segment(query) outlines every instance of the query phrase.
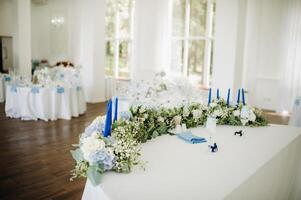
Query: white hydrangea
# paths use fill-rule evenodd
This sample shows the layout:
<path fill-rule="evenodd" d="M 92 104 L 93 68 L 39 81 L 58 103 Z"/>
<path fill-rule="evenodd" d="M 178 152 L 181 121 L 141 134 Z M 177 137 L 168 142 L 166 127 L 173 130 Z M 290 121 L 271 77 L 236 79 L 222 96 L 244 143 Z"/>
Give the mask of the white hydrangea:
<path fill-rule="evenodd" d="M 185 117 L 189 116 L 190 113 L 188 108 L 186 105 L 183 109 L 183 116 Z"/>
<path fill-rule="evenodd" d="M 192 111 L 193 117 L 193 119 L 197 120 L 201 118 L 202 112 L 203 111 L 197 109 Z"/>
<path fill-rule="evenodd" d="M 213 116 L 215 117 L 219 117 L 223 115 L 223 110 L 221 109 L 216 109 L 215 111 L 214 109 Z"/>
<path fill-rule="evenodd" d="M 164 122 L 164 118 L 161 116 L 160 117 L 159 116 L 157 120 L 159 121 L 157 122 Z"/>
<path fill-rule="evenodd" d="M 89 137 L 85 138 L 80 142 L 82 142 L 80 148 L 83 153 L 83 155 L 86 160 L 89 160 L 89 155 L 94 152 L 98 150 L 103 150 L 105 147 L 105 142 L 103 140 L 99 139 L 97 132 L 95 132 Z"/>
<path fill-rule="evenodd" d="M 140 113 L 144 113 L 146 110 L 145 106 L 141 106 L 139 110 Z"/>

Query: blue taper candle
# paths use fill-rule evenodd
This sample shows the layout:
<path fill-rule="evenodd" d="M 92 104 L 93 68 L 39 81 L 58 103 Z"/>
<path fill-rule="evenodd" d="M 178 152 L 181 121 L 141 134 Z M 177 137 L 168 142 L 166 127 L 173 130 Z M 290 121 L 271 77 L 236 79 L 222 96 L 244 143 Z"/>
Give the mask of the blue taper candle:
<path fill-rule="evenodd" d="M 217 88 L 217 98 L 219 101 L 220 97 L 219 92 L 219 88 Z"/>
<path fill-rule="evenodd" d="M 228 89 L 227 98 L 227 107 L 229 107 L 230 101 L 230 88 Z"/>
<path fill-rule="evenodd" d="M 240 102 L 240 89 L 238 89 L 237 102 L 238 105 Z"/>
<path fill-rule="evenodd" d="M 114 112 L 115 110 L 114 115 L 114 121 L 113 119 L 114 122 L 117 121 L 118 109 L 118 99 L 116 96 L 115 101 L 115 108 Z"/>
<path fill-rule="evenodd" d="M 112 101 L 111 98 L 108 102 L 107 107 L 106 118 L 104 130 L 103 134 L 105 138 L 106 137 L 107 137 L 111 135 L 111 131 L 112 119 Z"/>
<path fill-rule="evenodd" d="M 209 91 L 208 100 L 208 107 L 210 105 L 211 101 L 211 95 L 212 89 L 210 87 Z"/>
<path fill-rule="evenodd" d="M 243 105 L 246 105 L 245 100 L 245 92 L 243 88 L 242 89 L 242 97 Z"/>

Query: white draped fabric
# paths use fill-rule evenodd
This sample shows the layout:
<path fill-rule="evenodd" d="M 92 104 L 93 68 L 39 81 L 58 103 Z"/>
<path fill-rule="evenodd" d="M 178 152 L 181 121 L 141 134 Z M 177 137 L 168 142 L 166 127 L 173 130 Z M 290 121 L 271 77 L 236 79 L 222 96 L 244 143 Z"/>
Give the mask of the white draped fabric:
<path fill-rule="evenodd" d="M 282 104 L 283 109 L 287 110 L 291 110 L 294 100 L 296 96 L 301 95 L 301 40 L 301 0 L 289 0 L 288 3 L 286 23 L 288 25 L 284 29 L 287 34 L 286 36 L 286 40 L 285 44 L 287 44 L 287 54 L 285 66 L 283 69 L 283 75 L 284 73 L 282 84 L 282 89 L 283 89 L 281 98 L 283 99 Z"/>
<path fill-rule="evenodd" d="M 294 126 L 296 126 L 301 127 L 301 96 L 299 96 L 295 99 L 294 104 L 294 106 L 293 107 L 291 116 L 289 121 L 289 125 Z"/>
<path fill-rule="evenodd" d="M 146 200 L 150 199 L 163 200 L 190 199 L 188 200 L 199 199 L 228 199 L 247 200 L 262 199 L 267 200 L 300 199 L 301 195 L 301 169 L 300 165 L 301 137 L 301 128 L 277 125 L 271 125 L 267 127 L 251 128 L 246 128 L 246 134 L 242 137 L 232 135 L 239 127 L 221 126 L 217 127 L 217 132 L 214 136 L 214 139 L 217 143 L 220 150 L 216 153 L 210 153 L 206 143 L 200 144 L 190 144 L 185 142 L 174 136 L 164 135 L 150 141 L 142 145 L 142 159 L 148 161 L 145 170 L 136 169 L 132 172 L 128 174 L 123 174 L 112 172 L 104 173 L 101 185 L 94 186 L 88 181 L 87 181 L 82 200 L 94 200 L 98 199 L 107 200 Z M 205 137 L 209 136 L 204 128 L 196 128 L 192 130 L 193 134 Z"/>
<path fill-rule="evenodd" d="M 108 100 L 114 96 L 115 94 L 116 96 L 116 79 L 112 77 L 106 76 L 105 79 L 105 99 Z"/>
<path fill-rule="evenodd" d="M 36 93 L 32 91 L 32 87 L 25 87 L 10 85 L 6 85 L 6 94 L 7 98 L 5 106 L 5 111 L 7 116 L 14 118 L 20 118 L 23 120 L 34 120 L 41 119 L 46 121 L 50 120 L 63 119 L 69 120 L 73 117 L 77 117 L 82 114 L 86 111 L 86 104 L 83 91 L 81 87 L 64 87 L 62 92 L 58 92 L 57 87 L 40 87 Z"/>

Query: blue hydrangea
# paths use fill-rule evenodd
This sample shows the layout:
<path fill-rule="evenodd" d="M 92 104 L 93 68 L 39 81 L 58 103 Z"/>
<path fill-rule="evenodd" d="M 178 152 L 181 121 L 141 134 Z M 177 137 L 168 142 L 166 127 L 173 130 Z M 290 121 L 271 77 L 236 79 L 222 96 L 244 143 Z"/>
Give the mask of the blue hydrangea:
<path fill-rule="evenodd" d="M 105 150 L 98 150 L 100 151 L 95 151 L 95 152 L 90 154 L 89 157 L 89 162 L 91 162 L 93 164 L 102 164 L 104 166 L 104 170 L 111 170 L 113 168 L 115 161 L 115 157 L 114 155 L 109 153 Z"/>
<path fill-rule="evenodd" d="M 87 137 L 92 136 L 90 135 L 94 132 L 97 132 L 102 133 L 103 127 L 104 129 L 104 125 L 100 120 L 96 120 L 94 121 L 85 129 L 84 136 Z"/>
<path fill-rule="evenodd" d="M 124 111 L 120 112 L 120 118 L 125 120 L 129 120 L 131 117 L 131 113 L 128 111 Z"/>

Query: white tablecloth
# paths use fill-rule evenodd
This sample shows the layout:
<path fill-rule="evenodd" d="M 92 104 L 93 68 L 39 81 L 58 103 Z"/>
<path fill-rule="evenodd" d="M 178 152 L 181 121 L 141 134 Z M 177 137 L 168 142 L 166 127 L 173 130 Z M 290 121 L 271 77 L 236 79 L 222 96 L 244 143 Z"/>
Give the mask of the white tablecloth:
<path fill-rule="evenodd" d="M 49 88 L 39 88 L 39 93 L 34 93 L 31 91 L 31 87 L 22 87 L 18 86 L 14 89 L 14 85 L 6 85 L 6 96 L 5 112 L 8 117 L 16 118 L 20 118 L 24 120 L 34 120 L 41 119 L 46 121 L 49 120 L 64 119 L 69 120 L 73 117 L 77 117 L 82 114 L 86 111 L 86 104 L 83 91 L 81 87 L 64 87 L 64 92 L 58 94 L 57 87 Z"/>
<path fill-rule="evenodd" d="M 163 135 L 142 145 L 142 150 L 143 160 L 148 161 L 145 171 L 137 169 L 128 174 L 120 174 L 113 172 L 106 173 L 103 177 L 102 182 L 99 186 L 94 187 L 87 181 L 82 199 L 87 200 L 161 200 L 184 200 L 182 199 L 197 200 L 204 199 L 209 200 L 214 199 L 261 200 L 272 200 L 301 199 L 301 177 L 300 170 L 301 130 L 300 128 L 277 125 L 272 125 L 268 127 L 252 128 L 246 128 L 247 134 L 242 137 L 234 136 L 232 133 L 240 127 L 218 126 L 217 131 L 214 138 L 219 147 L 218 153 L 209 153 L 207 143 L 199 144 L 189 144 L 179 139 L 175 136 Z M 191 129 L 194 134 L 207 137 L 206 129 L 202 128 Z"/>
<path fill-rule="evenodd" d="M 292 110 L 292 114 L 289 121 L 289 125 L 294 126 L 296 126 L 301 127 L 301 96 L 298 97 L 297 96 L 294 102 L 294 105 Z"/>

